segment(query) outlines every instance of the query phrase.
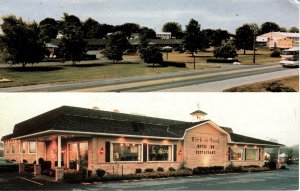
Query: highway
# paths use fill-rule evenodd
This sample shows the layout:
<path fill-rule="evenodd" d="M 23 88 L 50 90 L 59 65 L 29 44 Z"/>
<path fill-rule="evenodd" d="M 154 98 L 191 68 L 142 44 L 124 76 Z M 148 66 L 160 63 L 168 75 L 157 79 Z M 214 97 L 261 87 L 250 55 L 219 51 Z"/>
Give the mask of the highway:
<path fill-rule="evenodd" d="M 44 84 L 36 85 L 5 88 L 0 89 L 1 92 L 59 92 L 63 91 L 72 92 L 150 92 L 154 91 L 175 92 L 187 92 L 192 91 L 196 92 L 223 91 L 222 87 L 228 88 L 259 81 L 278 78 L 293 75 L 298 75 L 298 69 L 288 68 L 284 68 L 277 64 L 268 63 L 263 65 L 231 65 L 225 64 L 218 68 L 203 70 L 198 70 L 185 72 L 164 74 L 147 76 L 136 76 L 116 79 L 100 80 L 88 82 L 67 83 L 51 84 Z M 225 83 L 226 85 L 219 84 L 217 88 L 208 84 L 214 83 Z M 201 86 L 198 88 L 195 86 Z"/>

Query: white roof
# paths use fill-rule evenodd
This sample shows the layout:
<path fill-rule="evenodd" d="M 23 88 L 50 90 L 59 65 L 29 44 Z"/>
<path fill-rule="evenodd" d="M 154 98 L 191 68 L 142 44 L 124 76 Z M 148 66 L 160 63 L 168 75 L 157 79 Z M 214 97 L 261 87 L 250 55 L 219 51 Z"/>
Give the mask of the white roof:
<path fill-rule="evenodd" d="M 299 37 L 299 33 L 295 33 L 281 32 L 268 32 L 270 33 L 265 33 L 265 34 L 258 36 L 261 37 Z"/>
<path fill-rule="evenodd" d="M 171 32 L 157 32 L 157 34 L 171 34 Z"/>

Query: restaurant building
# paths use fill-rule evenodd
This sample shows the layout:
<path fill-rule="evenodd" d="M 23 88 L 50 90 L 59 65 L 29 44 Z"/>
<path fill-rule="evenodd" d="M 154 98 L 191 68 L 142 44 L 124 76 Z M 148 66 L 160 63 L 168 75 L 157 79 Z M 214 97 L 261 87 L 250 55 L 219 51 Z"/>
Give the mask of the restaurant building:
<path fill-rule="evenodd" d="M 206 113 L 198 110 L 190 114 L 195 122 L 180 121 L 113 112 L 65 106 L 63 106 L 16 124 L 12 134 L 2 137 L 4 144 L 4 158 L 20 162 L 20 168 L 22 172 L 22 165 L 25 159 L 28 163 L 35 163 L 35 174 L 40 174 L 40 168 L 37 159 L 42 158 L 46 161 L 51 161 L 51 167 L 56 170 L 56 180 L 61 179 L 64 169 L 79 169 L 79 161 L 83 162 L 94 174 L 97 169 L 103 169 L 108 172 L 116 174 L 123 173 L 134 173 L 137 168 L 145 169 L 150 168 L 156 169 L 160 167 L 167 169 L 171 167 L 178 169 L 183 165 L 188 168 L 214 166 L 227 166 L 231 163 L 236 166 L 254 165 L 263 166 L 265 148 L 272 147 L 280 147 L 285 145 L 237 134 L 230 128 L 219 126 L 212 121 L 205 119 Z"/>

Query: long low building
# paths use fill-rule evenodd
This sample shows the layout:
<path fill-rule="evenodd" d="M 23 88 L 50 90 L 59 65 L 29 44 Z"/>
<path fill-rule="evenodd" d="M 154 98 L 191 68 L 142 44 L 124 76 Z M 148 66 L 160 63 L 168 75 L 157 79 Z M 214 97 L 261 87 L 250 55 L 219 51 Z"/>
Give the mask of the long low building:
<path fill-rule="evenodd" d="M 177 169 L 184 164 L 187 168 L 214 166 L 227 166 L 231 163 L 236 166 L 255 165 L 264 166 L 265 147 L 280 147 L 284 145 L 233 133 L 231 128 L 220 126 L 210 120 L 204 120 L 205 113 L 199 110 L 191 113 L 192 117 L 198 121 L 192 122 L 180 121 L 113 112 L 65 106 L 63 106 L 16 124 L 12 134 L 2 137 L 4 144 L 4 159 L 15 160 L 21 163 L 25 160 L 30 163 L 42 158 L 46 161 L 51 161 L 51 167 L 57 171 L 57 180 L 60 180 L 63 169 L 79 169 L 78 161 L 82 161 L 94 174 L 97 169 L 103 169 L 110 173 L 120 173 L 122 168 L 122 173 L 135 173 L 137 168 L 143 169 L 150 168 L 156 169 L 160 167 L 167 169 L 171 167 Z"/>

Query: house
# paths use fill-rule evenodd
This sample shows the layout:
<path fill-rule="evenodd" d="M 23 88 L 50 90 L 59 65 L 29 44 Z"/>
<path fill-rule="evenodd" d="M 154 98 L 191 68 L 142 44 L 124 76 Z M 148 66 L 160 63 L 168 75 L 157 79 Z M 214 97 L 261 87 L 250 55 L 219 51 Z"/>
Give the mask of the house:
<path fill-rule="evenodd" d="M 286 49 L 291 48 L 298 44 L 299 46 L 299 33 L 295 33 L 279 32 L 270 32 L 262 35 L 258 36 L 257 36 L 256 40 L 258 44 L 266 46 L 272 49 L 275 47 Z M 293 41 L 292 42 L 292 43 L 289 42 Z M 279 40 L 279 44 L 278 42 Z"/>
<path fill-rule="evenodd" d="M 64 169 L 79 169 L 78 161 L 82 161 L 93 173 L 100 168 L 110 173 L 116 174 L 123 173 L 134 173 L 137 168 L 145 169 L 150 168 L 156 169 L 160 167 L 167 169 L 171 167 L 178 169 L 183 163 L 189 168 L 215 166 L 227 167 L 230 163 L 236 166 L 253 165 L 264 166 L 264 148 L 273 147 L 280 147 L 285 145 L 254 138 L 234 133 L 231 128 L 219 126 L 211 120 L 205 119 L 206 113 L 199 110 L 192 113 L 193 120 L 198 119 L 194 122 L 164 119 L 123 113 L 63 106 L 21 122 L 15 125 L 12 133 L 1 138 L 5 145 L 4 150 L 4 159 L 20 161 L 20 172 L 24 172 L 23 160 L 27 160 L 30 164 L 36 161 L 35 175 L 40 173 L 38 159 L 42 158 L 46 161 L 51 161 L 51 167 L 56 170 L 56 180 L 62 179 Z"/>
<path fill-rule="evenodd" d="M 171 39 L 172 37 L 172 36 L 171 32 L 158 32 L 157 34 L 156 32 L 156 37 L 162 39 Z"/>

